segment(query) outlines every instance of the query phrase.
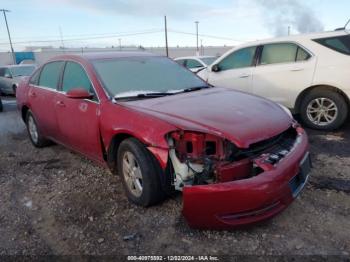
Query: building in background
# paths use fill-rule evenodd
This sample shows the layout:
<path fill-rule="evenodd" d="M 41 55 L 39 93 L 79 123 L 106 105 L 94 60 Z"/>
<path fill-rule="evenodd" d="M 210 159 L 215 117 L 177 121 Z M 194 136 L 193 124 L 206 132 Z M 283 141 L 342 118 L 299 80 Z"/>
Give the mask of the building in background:
<path fill-rule="evenodd" d="M 88 52 L 101 52 L 128 51 L 144 51 L 149 52 L 160 55 L 165 55 L 165 47 L 153 47 L 145 48 L 141 46 L 123 46 L 120 50 L 119 46 L 108 48 L 88 48 L 90 47 L 82 48 L 56 48 L 49 46 L 29 46 L 25 48 L 24 52 L 15 52 L 16 60 L 17 64 L 23 61 L 28 61 L 32 60 L 39 65 L 45 62 L 51 58 L 58 55 L 67 54 L 80 54 Z M 169 57 L 174 58 L 184 56 L 192 56 L 196 54 L 196 47 L 169 47 Z M 232 46 L 208 46 L 206 47 L 201 47 L 201 55 L 215 56 L 219 56 L 232 48 Z M 0 52 L 0 65 L 7 65 L 12 64 L 12 57 L 10 52 Z"/>

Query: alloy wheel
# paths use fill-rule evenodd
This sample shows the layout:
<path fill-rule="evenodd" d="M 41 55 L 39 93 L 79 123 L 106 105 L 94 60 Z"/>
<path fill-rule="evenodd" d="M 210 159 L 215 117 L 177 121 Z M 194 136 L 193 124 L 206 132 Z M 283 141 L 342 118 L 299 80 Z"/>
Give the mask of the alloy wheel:
<path fill-rule="evenodd" d="M 338 115 L 338 108 L 334 101 L 328 98 L 317 98 L 310 101 L 307 107 L 307 116 L 310 121 L 316 125 L 323 126 L 328 125 L 335 121 Z"/>
<path fill-rule="evenodd" d="M 28 118 L 28 128 L 30 136 L 34 143 L 38 143 L 38 139 L 39 137 L 37 127 L 35 122 L 32 116 L 30 115 Z"/>
<path fill-rule="evenodd" d="M 134 155 L 134 154 L 129 151 L 126 151 L 123 156 L 122 165 L 122 170 L 125 181 L 126 184 L 130 192 L 136 197 L 140 197 L 142 193 L 143 188 L 142 183 L 142 174 L 141 169 Z"/>

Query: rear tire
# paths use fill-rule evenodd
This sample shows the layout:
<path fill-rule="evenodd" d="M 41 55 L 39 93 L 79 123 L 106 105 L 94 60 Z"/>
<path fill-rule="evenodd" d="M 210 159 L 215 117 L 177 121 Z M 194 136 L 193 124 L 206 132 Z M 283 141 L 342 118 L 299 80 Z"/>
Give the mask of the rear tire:
<path fill-rule="evenodd" d="M 13 85 L 12 89 L 13 87 L 13 94 L 16 98 L 17 85 Z"/>
<path fill-rule="evenodd" d="M 160 175 L 163 175 L 160 166 L 154 157 L 146 148 L 143 144 L 136 139 L 130 138 L 125 140 L 120 144 L 117 155 L 117 169 L 122 179 L 124 189 L 129 200 L 134 204 L 146 207 L 156 204 L 163 200 L 165 196 L 162 190 L 160 180 Z"/>
<path fill-rule="evenodd" d="M 325 89 L 314 89 L 307 94 L 303 99 L 301 103 L 300 110 L 300 114 L 302 122 L 308 127 L 314 129 L 329 131 L 334 130 L 342 126 L 346 120 L 348 115 L 348 106 L 346 101 L 342 95 L 336 92 Z"/>
<path fill-rule="evenodd" d="M 26 115 L 26 124 L 29 137 L 32 143 L 35 147 L 41 148 L 46 146 L 50 144 L 50 141 L 43 137 L 39 129 L 36 121 L 31 111 L 29 109 Z"/>

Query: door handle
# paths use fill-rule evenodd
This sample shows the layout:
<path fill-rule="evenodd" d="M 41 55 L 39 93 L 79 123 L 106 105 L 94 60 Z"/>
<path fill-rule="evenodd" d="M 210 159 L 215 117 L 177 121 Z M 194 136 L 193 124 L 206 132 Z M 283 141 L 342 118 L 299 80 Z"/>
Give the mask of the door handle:
<path fill-rule="evenodd" d="M 293 72 L 302 71 L 305 69 L 303 68 L 295 68 L 290 70 Z"/>
<path fill-rule="evenodd" d="M 29 95 L 31 97 L 36 97 L 36 93 L 34 92 L 30 92 Z"/>
<path fill-rule="evenodd" d="M 251 75 L 247 74 L 243 74 L 239 75 L 239 78 L 247 78 Z"/>
<path fill-rule="evenodd" d="M 65 107 L 65 105 L 63 101 L 57 101 L 56 104 L 57 105 L 61 107 Z"/>

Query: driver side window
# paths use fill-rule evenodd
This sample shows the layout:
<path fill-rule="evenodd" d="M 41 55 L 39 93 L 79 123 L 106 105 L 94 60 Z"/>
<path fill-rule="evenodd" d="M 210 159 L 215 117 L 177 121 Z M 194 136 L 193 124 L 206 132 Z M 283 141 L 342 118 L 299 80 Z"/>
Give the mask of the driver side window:
<path fill-rule="evenodd" d="M 231 54 L 222 60 L 218 65 L 221 71 L 227 70 L 234 69 L 249 67 L 253 66 L 254 62 L 255 55 L 257 47 L 248 47 L 236 51 Z"/>
<path fill-rule="evenodd" d="M 82 66 L 77 63 L 73 62 L 67 62 L 64 71 L 63 79 L 62 84 L 62 91 L 67 92 L 72 89 L 75 88 L 83 88 L 85 89 L 94 96 L 92 100 L 97 101 L 97 98 L 95 92 L 91 83 L 85 71 L 82 67 Z"/>

